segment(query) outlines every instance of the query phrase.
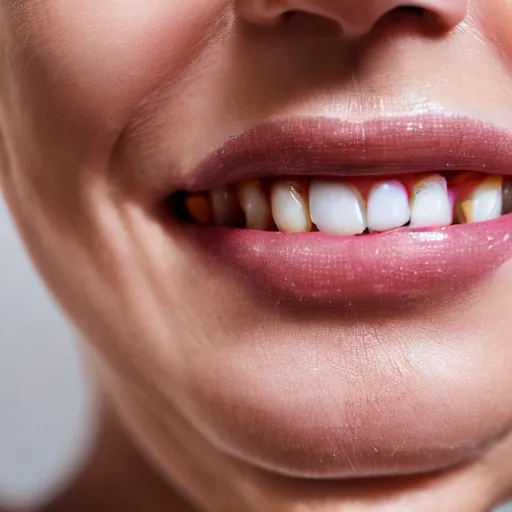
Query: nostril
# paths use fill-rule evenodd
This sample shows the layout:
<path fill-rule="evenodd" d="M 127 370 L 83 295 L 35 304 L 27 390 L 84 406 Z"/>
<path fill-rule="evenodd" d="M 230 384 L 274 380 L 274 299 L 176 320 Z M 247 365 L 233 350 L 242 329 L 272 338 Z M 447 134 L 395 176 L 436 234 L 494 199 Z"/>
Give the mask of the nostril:
<path fill-rule="evenodd" d="M 405 28 L 409 27 L 410 29 L 419 30 L 425 35 L 429 34 L 434 35 L 445 31 L 447 27 L 442 18 L 438 13 L 420 6 L 409 5 L 405 6 L 400 6 L 390 10 L 385 15 L 381 17 L 375 25 L 373 29 L 383 29 L 393 27 L 399 25 Z"/>
<path fill-rule="evenodd" d="M 399 6 L 393 9 L 386 14 L 381 21 L 386 20 L 388 21 L 401 22 L 421 21 L 425 30 L 435 32 L 441 30 L 445 30 L 450 27 L 450 25 L 440 12 L 417 5 L 406 5 L 404 6 Z"/>
<path fill-rule="evenodd" d="M 425 18 L 426 12 L 424 8 L 417 6 L 409 5 L 411 6 L 400 6 L 393 9 L 389 12 L 386 17 L 401 18 L 399 19 L 408 18 Z"/>
<path fill-rule="evenodd" d="M 395 11 L 403 11 L 404 13 L 417 14 L 421 15 L 424 13 L 424 9 L 418 6 L 414 6 L 410 5 L 412 6 L 400 6 L 396 8 L 395 7 Z"/>

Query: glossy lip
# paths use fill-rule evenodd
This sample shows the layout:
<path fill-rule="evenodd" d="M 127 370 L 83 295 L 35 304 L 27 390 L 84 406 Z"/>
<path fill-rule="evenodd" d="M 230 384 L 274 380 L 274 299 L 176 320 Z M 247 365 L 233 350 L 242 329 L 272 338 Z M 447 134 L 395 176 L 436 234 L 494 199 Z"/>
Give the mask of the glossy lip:
<path fill-rule="evenodd" d="M 389 305 L 450 293 L 459 293 L 477 284 L 512 257 L 512 214 L 493 221 L 453 226 L 432 230 L 414 230 L 405 228 L 381 234 L 352 237 L 335 237 L 320 233 L 292 234 L 235 229 L 187 227 L 191 238 L 207 254 L 250 277 L 271 296 L 323 303 L 365 301 L 389 301 Z M 351 124 L 329 119 L 302 119 L 260 126 L 230 140 L 209 158 L 182 185 L 187 190 L 204 190 L 254 177 L 297 175 L 346 176 L 390 174 L 463 169 L 498 174 L 512 174 L 512 133 L 468 118 L 452 115 L 430 115 L 401 118 L 395 117 L 362 124 Z"/>
<path fill-rule="evenodd" d="M 344 176 L 398 174 L 417 172 L 459 170 L 468 170 L 499 174 L 512 174 L 512 129 L 508 130 L 455 114 L 445 113 L 399 117 L 390 117 L 362 123 L 350 123 L 328 118 L 297 118 L 274 123 L 263 124 L 230 139 L 216 151 L 205 159 L 194 171 L 183 177 L 175 184 L 177 189 L 195 191 L 206 190 L 256 177 L 299 176 Z"/>
<path fill-rule="evenodd" d="M 512 257 L 512 214 L 493 221 L 469 225 L 459 225 L 436 230 L 396 230 L 388 233 L 355 237 L 335 237 L 320 233 L 290 234 L 239 229 L 213 228 L 190 228 L 192 238 L 212 261 L 212 257 L 247 276 L 273 298 L 326 303 L 385 302 L 390 306 L 403 306 L 407 303 L 448 293 L 459 293 L 479 283 Z"/>

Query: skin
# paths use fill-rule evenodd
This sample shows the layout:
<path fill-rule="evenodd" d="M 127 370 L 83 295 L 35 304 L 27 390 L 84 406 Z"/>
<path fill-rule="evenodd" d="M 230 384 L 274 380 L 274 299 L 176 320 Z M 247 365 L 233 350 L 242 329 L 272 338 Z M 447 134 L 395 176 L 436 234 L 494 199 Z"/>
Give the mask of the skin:
<path fill-rule="evenodd" d="M 35 265 L 66 312 L 81 331 L 105 397 L 105 443 L 80 481 L 51 510 L 114 508 L 221 512 L 250 511 L 287 512 L 458 511 L 483 512 L 512 495 L 512 339 L 512 262 L 507 261 L 485 285 L 451 301 L 449 309 L 431 304 L 399 316 L 383 311 L 346 313 L 342 321 L 330 311 L 286 311 L 224 272 L 212 273 L 174 227 L 163 222 L 157 208 L 173 176 L 190 173 L 201 160 L 228 137 L 263 121 L 307 114 L 360 120 L 436 106 L 465 110 L 482 119 L 504 124 L 512 110 L 512 3 L 508 0 L 421 3 L 429 13 L 421 23 L 415 15 L 384 14 L 402 2 L 367 2 L 365 13 L 352 2 L 238 0 L 236 6 L 225 0 L 3 0 L 0 11 L 0 185 Z M 279 434 L 261 414 L 266 406 L 277 419 L 290 421 L 292 406 L 304 402 L 320 415 L 326 398 L 315 392 L 339 374 L 334 369 L 342 362 L 337 341 L 340 332 L 353 342 L 344 348 L 344 362 L 357 376 L 356 395 L 375 392 L 382 386 L 398 396 L 403 390 L 402 374 L 412 374 L 405 391 L 416 396 L 423 383 L 441 378 L 429 361 L 433 353 L 448 362 L 444 368 L 451 376 L 445 396 L 428 397 L 429 407 L 443 407 L 449 419 L 464 415 L 475 419 L 453 442 L 467 454 L 459 463 L 432 473 L 395 477 L 387 457 L 374 468 L 379 478 L 366 481 L 353 460 L 357 478 L 350 481 L 302 480 L 282 474 L 278 456 Z M 418 428 L 418 412 L 400 411 L 405 440 Z M 287 32 L 275 23 L 286 10 L 301 11 Z M 259 436 L 246 435 L 247 421 L 262 428 Z M 301 415 L 295 422 L 314 423 L 314 415 Z M 392 371 L 376 362 L 386 356 L 392 363 Z M 406 455 L 396 453 L 396 468 L 400 468 Z M 380 421 L 387 421 L 386 411 L 373 411 Z M 294 389 L 295 402 L 279 389 Z M 376 376 L 384 367 L 388 373 L 379 381 Z M 314 372 L 309 360 L 317 357 Z M 366 354 L 354 347 L 367 346 Z"/>

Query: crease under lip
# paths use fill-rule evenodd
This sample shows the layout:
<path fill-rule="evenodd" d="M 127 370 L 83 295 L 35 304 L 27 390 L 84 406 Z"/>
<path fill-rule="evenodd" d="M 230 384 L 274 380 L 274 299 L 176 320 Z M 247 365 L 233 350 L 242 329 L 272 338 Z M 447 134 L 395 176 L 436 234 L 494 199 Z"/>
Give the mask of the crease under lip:
<path fill-rule="evenodd" d="M 512 175 L 512 131 L 463 116 L 436 113 L 386 118 L 361 123 L 345 122 L 338 119 L 298 117 L 260 125 L 229 139 L 216 151 L 206 157 L 193 172 L 184 174 L 175 186 L 176 190 L 200 191 L 253 178 L 264 178 L 282 176 L 343 176 L 397 174 L 417 172 L 435 172 L 455 170 L 476 171 L 492 174 Z"/>

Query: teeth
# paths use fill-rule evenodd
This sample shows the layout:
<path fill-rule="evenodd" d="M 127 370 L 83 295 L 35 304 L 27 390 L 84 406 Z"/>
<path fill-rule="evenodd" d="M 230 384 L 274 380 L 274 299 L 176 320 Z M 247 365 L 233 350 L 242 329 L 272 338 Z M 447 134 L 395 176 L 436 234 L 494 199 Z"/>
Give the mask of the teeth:
<path fill-rule="evenodd" d="M 174 201 L 176 214 L 186 216 L 184 208 L 197 224 L 207 225 L 213 223 L 220 226 L 245 226 L 250 229 L 264 230 L 277 228 L 280 232 L 305 233 L 314 229 L 334 235 L 348 236 L 371 232 L 382 232 L 409 225 L 413 228 L 436 228 L 449 226 L 454 222 L 463 223 L 472 223 L 491 220 L 512 213 L 512 177 L 492 176 L 467 172 L 447 176 L 436 174 L 422 177 L 406 176 L 404 180 L 386 179 L 373 184 L 366 179 L 351 183 L 335 180 L 282 179 L 267 183 L 257 179 L 249 180 L 234 186 L 224 186 L 208 192 L 177 194 Z"/>
<path fill-rule="evenodd" d="M 408 192 L 403 184 L 396 180 L 391 180 L 378 183 L 371 188 L 368 196 L 367 213 L 367 222 L 369 230 L 380 232 L 398 228 L 408 223 L 410 219 L 411 212 L 409 202 Z"/>
<path fill-rule="evenodd" d="M 259 180 L 251 180 L 240 184 L 237 188 L 238 195 L 241 206 L 245 214 L 246 220 L 246 227 L 250 229 L 256 229 L 261 230 L 268 229 L 272 226 L 271 212 L 268 200 Z"/>
<path fill-rule="evenodd" d="M 215 224 L 221 226 L 231 226 L 237 224 L 243 212 L 241 210 L 237 195 L 233 187 L 224 186 L 213 190 L 210 194 L 213 213 L 213 219 Z"/>
<path fill-rule="evenodd" d="M 310 190 L 310 207 L 311 219 L 316 225 L 320 231 L 331 234 L 346 236 L 360 234 L 364 232 L 366 228 L 366 218 L 364 202 L 358 190 L 352 186 L 338 182 L 320 181 L 311 181 Z"/>
<path fill-rule="evenodd" d="M 210 224 L 212 220 L 212 209 L 209 197 L 206 193 L 192 193 L 187 196 L 186 201 L 186 207 L 188 212 L 193 219 L 196 223 L 201 225 Z"/>
<path fill-rule="evenodd" d="M 487 178 L 477 187 L 473 191 L 469 197 L 457 205 L 456 210 L 456 217 L 458 222 L 463 223 L 470 223 L 486 221 L 498 218 L 502 215 L 503 207 L 503 178 L 500 176 L 492 176 Z"/>
<path fill-rule="evenodd" d="M 283 181 L 278 181 L 271 186 L 271 204 L 273 217 L 278 229 L 283 232 L 307 232 L 312 229 L 312 225 L 308 209 L 307 198 L 307 194 L 303 185 L 297 182 Z"/>
<path fill-rule="evenodd" d="M 419 182 L 413 189 L 411 195 L 411 213 L 410 226 L 417 228 L 426 227 L 433 228 L 451 225 L 453 221 L 453 210 L 451 201 L 449 195 L 446 179 L 439 175 L 432 175 Z"/>

